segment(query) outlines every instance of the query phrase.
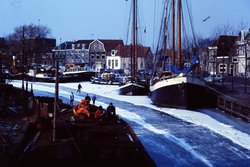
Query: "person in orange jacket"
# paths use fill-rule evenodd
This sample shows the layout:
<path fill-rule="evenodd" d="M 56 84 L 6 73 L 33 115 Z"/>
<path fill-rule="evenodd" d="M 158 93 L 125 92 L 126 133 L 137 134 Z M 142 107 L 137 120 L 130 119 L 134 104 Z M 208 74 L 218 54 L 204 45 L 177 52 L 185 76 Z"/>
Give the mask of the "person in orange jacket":
<path fill-rule="evenodd" d="M 89 118 L 90 116 L 89 107 L 90 101 L 88 100 L 81 100 L 81 102 L 73 108 L 73 113 L 75 116 L 79 116 L 84 115 Z"/>

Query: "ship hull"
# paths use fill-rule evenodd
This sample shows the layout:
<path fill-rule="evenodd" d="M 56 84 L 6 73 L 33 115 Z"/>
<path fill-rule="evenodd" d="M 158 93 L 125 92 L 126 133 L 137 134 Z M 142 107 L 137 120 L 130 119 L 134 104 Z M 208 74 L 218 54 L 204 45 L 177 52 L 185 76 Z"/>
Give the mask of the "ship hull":
<path fill-rule="evenodd" d="M 182 77 L 167 79 L 166 80 L 158 81 L 157 83 L 150 87 L 150 97 L 154 105 L 164 107 L 183 108 L 188 109 L 192 109 L 208 107 L 215 107 L 216 105 L 217 98 L 215 93 L 208 89 L 206 87 L 200 80 L 196 78 Z"/>
<path fill-rule="evenodd" d="M 95 74 L 95 72 L 83 72 L 81 73 L 72 73 L 64 75 L 60 75 L 59 78 L 59 82 L 62 83 L 73 82 L 90 81 L 91 77 L 93 77 Z M 48 77 L 42 77 L 30 76 L 26 74 L 20 74 L 18 75 L 14 75 L 9 79 L 18 80 L 22 80 L 22 79 L 26 81 L 39 82 L 44 82 L 51 83 L 55 82 L 55 78 L 54 76 Z"/>
<path fill-rule="evenodd" d="M 126 84 L 119 87 L 119 94 L 122 95 L 146 95 L 148 92 L 148 88 L 146 86 L 131 82 L 127 83 Z"/>

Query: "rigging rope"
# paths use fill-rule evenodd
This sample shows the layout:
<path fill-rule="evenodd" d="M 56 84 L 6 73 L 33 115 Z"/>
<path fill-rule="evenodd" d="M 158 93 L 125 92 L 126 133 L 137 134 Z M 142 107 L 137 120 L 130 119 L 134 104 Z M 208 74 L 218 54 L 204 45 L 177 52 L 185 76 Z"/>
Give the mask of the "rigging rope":
<path fill-rule="evenodd" d="M 129 13 L 129 17 L 127 29 L 126 42 L 127 46 L 128 45 L 128 41 L 130 32 L 131 27 L 130 29 L 131 22 L 132 10 L 132 5 L 133 5 L 131 2 L 130 12 Z"/>
<path fill-rule="evenodd" d="M 190 10 L 189 4 L 188 4 L 187 0 L 186 1 L 187 11 L 189 16 L 191 27 L 193 37 L 194 41 L 193 40 L 194 44 L 194 47 L 197 47 L 197 42 L 195 34 L 194 26 L 193 21 L 193 16 L 191 11 Z"/>

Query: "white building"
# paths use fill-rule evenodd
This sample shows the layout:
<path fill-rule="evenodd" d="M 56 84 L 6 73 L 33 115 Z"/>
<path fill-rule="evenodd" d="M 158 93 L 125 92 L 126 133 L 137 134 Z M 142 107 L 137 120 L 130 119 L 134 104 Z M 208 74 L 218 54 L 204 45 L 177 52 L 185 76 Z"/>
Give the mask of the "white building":
<path fill-rule="evenodd" d="M 237 63 L 237 67 L 239 77 L 240 76 L 245 76 L 245 73 L 247 77 L 250 77 L 249 66 L 250 68 L 250 59 L 249 61 L 250 55 L 250 31 L 248 30 L 243 30 L 239 33 L 238 40 L 236 41 L 237 51 L 236 50 L 237 59 L 235 60 Z"/>

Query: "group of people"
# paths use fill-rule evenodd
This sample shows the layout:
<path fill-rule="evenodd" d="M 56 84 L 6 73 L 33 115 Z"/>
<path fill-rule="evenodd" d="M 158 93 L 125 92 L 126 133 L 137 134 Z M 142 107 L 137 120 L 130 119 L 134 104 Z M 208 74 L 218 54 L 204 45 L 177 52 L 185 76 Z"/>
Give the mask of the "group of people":
<path fill-rule="evenodd" d="M 103 106 L 99 106 L 94 115 L 94 118 L 97 119 L 101 119 L 101 118 L 103 119 L 108 118 L 106 119 L 115 118 L 116 113 L 116 109 L 114 105 L 112 104 L 114 103 L 109 103 L 109 105 L 106 110 L 106 111 L 101 107 Z"/>
<path fill-rule="evenodd" d="M 113 103 L 109 103 L 109 105 L 105 111 L 102 107 L 103 106 L 96 107 L 95 105 L 91 104 L 90 103 L 90 97 L 87 95 L 84 100 L 81 100 L 81 102 L 73 108 L 73 114 L 78 117 L 81 118 L 93 118 L 99 120 L 106 119 L 115 118 L 116 112 L 115 105 L 114 107 Z"/>
<path fill-rule="evenodd" d="M 69 97 L 70 106 L 73 107 L 74 105 L 74 94 L 72 91 Z M 81 93 L 82 86 L 79 82 L 78 87 L 76 92 L 78 93 Z M 92 100 L 92 101 L 95 106 L 96 96 L 97 95 L 93 95 Z M 86 97 L 91 101 L 91 99 L 89 95 L 87 93 Z"/>
<path fill-rule="evenodd" d="M 87 93 L 84 100 L 81 100 L 81 102 L 73 108 L 73 112 L 75 116 L 79 116 L 80 118 L 83 114 L 86 117 L 92 117 L 96 119 L 104 118 L 111 118 L 115 116 L 116 115 L 116 111 L 115 107 L 112 102 L 111 102 L 105 111 L 102 107 L 103 106 L 100 106 L 96 108 L 95 103 L 96 99 L 97 99 L 96 95 L 93 95 L 92 98 L 90 97 L 88 93 Z M 72 91 L 69 97 L 70 105 L 72 108 L 74 105 L 74 94 Z M 81 88 L 82 88 L 81 84 L 78 84 L 78 86 L 77 93 L 81 93 Z M 92 104 L 90 104 L 90 103 L 92 99 Z"/>
<path fill-rule="evenodd" d="M 95 102 L 97 98 L 96 95 L 93 95 L 92 99 L 91 99 L 88 93 L 87 92 L 85 99 L 88 99 L 90 102 L 92 100 L 93 104 L 94 106 L 95 104 Z M 74 105 L 74 94 L 72 91 L 69 97 L 70 106 L 73 107 Z"/>

